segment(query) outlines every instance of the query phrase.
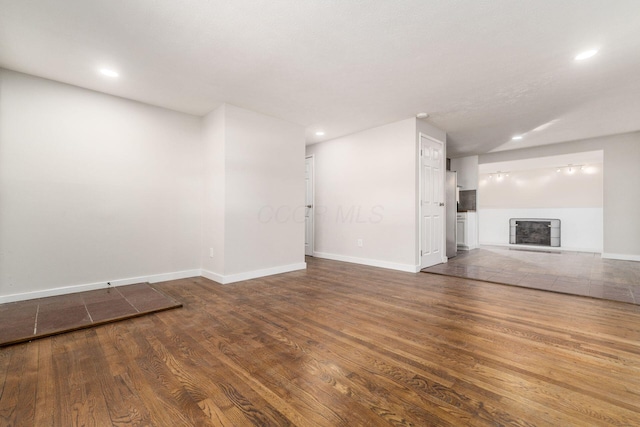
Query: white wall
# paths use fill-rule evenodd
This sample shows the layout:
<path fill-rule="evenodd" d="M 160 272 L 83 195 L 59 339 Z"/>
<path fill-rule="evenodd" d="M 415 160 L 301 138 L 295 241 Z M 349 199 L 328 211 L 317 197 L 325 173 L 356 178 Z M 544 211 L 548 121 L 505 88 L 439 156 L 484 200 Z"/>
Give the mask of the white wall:
<path fill-rule="evenodd" d="M 582 170 L 577 169 L 570 172 L 565 168 L 559 172 L 554 168 L 514 171 L 500 177 L 496 174 L 480 174 L 479 186 L 481 196 L 478 207 L 480 226 L 479 238 L 481 244 L 509 244 L 509 218 L 540 218 L 561 220 L 561 248 L 567 250 L 602 252 L 603 246 L 603 164 L 590 164 Z"/>
<path fill-rule="evenodd" d="M 495 174 L 480 174 L 479 185 L 482 197 L 479 203 L 479 208 L 564 208 L 603 207 L 603 164 L 590 164 L 582 170 L 574 170 L 570 174 L 566 168 L 559 172 L 554 168 L 548 168 L 518 171 L 511 171 L 508 176 L 499 177 Z"/>
<path fill-rule="evenodd" d="M 225 248 L 225 119 L 226 105 L 222 105 L 202 118 L 202 136 L 203 150 L 202 154 L 203 168 L 203 211 L 202 230 L 201 263 L 202 268 L 208 271 L 224 273 Z"/>
<path fill-rule="evenodd" d="M 446 133 L 440 129 L 432 125 L 423 119 L 413 119 L 415 121 L 418 134 L 416 137 L 416 146 L 419 147 L 420 142 L 419 137 L 419 133 L 427 135 L 430 137 L 442 142 L 445 143 L 445 152 L 446 150 Z M 419 164 L 417 164 L 417 168 L 419 168 Z"/>
<path fill-rule="evenodd" d="M 414 272 L 418 263 L 417 252 L 418 239 L 417 204 L 418 167 L 417 146 L 419 131 L 444 141 L 447 135 L 426 123 L 412 118 L 307 147 L 307 155 L 314 154 L 315 178 L 315 252 L 317 256 Z M 360 238 L 364 246 L 357 246 Z"/>
<path fill-rule="evenodd" d="M 304 166 L 304 128 L 285 121 L 226 104 L 203 118 L 203 134 L 205 173 L 204 213 L 202 249 L 202 263 L 205 276 L 222 283 L 230 283 L 240 280 L 304 268 L 304 200 L 305 195 Z"/>
<path fill-rule="evenodd" d="M 560 219 L 561 223 L 561 249 L 566 250 L 602 253 L 603 243 L 603 208 L 542 208 L 538 209 L 530 208 L 515 208 L 493 209 L 478 209 L 478 222 L 480 226 L 479 234 L 480 244 L 499 245 L 509 245 L 509 219 L 514 218 L 527 218 Z"/>
<path fill-rule="evenodd" d="M 305 268 L 304 255 L 305 151 L 305 135 L 303 127 L 282 120 L 233 106 L 226 105 L 225 151 L 226 174 L 225 263 L 225 274 L 230 275 L 272 268 L 289 270 Z"/>
<path fill-rule="evenodd" d="M 603 173 L 603 257 L 607 257 L 640 261 L 640 221 L 628 220 L 640 216 L 640 193 L 636 188 L 640 178 L 640 132 L 601 137 L 583 140 L 501 152 L 491 153 L 480 156 L 479 164 L 532 158 L 599 150 L 603 150 L 604 154 Z"/>
<path fill-rule="evenodd" d="M 304 131 L 303 127 L 226 104 L 202 118 L 163 109 L 19 73 L 0 70 L 0 294 L 2 302 L 105 287 L 108 281 L 114 285 L 204 275 L 224 283 L 304 268 L 304 218 L 293 216 L 294 209 L 304 204 Z M 266 206 L 284 213 L 289 208 L 291 216 L 264 216 Z"/>
<path fill-rule="evenodd" d="M 640 191 L 638 187 L 640 183 L 640 132 L 612 137 L 604 141 L 604 252 L 603 257 L 635 260 L 640 262 L 640 221 L 636 220 L 640 217 Z"/>
<path fill-rule="evenodd" d="M 451 170 L 457 172 L 457 185 L 463 190 L 473 190 L 478 188 L 478 156 L 467 156 L 465 157 L 451 159 Z"/>
<path fill-rule="evenodd" d="M 22 300 L 31 292 L 46 291 L 62 287 L 103 286 L 108 281 L 121 284 L 130 279 L 167 279 L 161 274 L 192 275 L 200 266 L 200 253 L 202 185 L 200 126 L 199 118 L 15 72 L 0 69 L 0 297 L 10 301 L 17 293 Z"/>

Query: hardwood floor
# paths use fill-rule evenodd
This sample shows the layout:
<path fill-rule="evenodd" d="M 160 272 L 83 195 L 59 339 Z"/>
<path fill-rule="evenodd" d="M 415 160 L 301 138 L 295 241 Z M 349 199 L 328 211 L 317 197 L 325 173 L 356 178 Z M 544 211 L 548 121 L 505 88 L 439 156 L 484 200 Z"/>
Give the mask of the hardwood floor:
<path fill-rule="evenodd" d="M 308 270 L 223 286 L 199 277 L 153 285 L 184 304 L 183 308 L 0 349 L 0 426 L 140 425 L 173 426 L 241 425 L 358 426 L 389 425 L 439 426 L 484 425 L 559 426 L 640 425 L 640 306 L 422 273 L 412 274 L 310 258 Z"/>

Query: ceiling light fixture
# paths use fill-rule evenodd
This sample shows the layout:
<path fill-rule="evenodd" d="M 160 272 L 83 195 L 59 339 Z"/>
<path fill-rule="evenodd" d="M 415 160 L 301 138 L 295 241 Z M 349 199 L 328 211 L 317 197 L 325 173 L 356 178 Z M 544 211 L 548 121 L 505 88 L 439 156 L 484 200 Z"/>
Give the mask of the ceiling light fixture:
<path fill-rule="evenodd" d="M 513 136 L 512 139 L 513 140 L 522 140 L 523 138 L 523 136 L 521 135 L 515 135 L 517 136 Z"/>
<path fill-rule="evenodd" d="M 323 131 L 316 131 L 315 134 L 317 136 L 324 136 L 325 134 L 325 132 Z"/>
<path fill-rule="evenodd" d="M 576 56 L 575 56 L 574 60 L 581 61 L 592 57 L 598 53 L 598 49 L 593 49 L 582 52 Z"/>
<path fill-rule="evenodd" d="M 425 119 L 429 117 L 429 114 L 424 112 L 421 112 L 416 114 L 416 117 L 420 119 Z"/>
<path fill-rule="evenodd" d="M 585 166 L 586 165 L 579 165 L 569 164 L 566 166 L 560 166 L 556 168 L 556 172 L 560 173 L 564 170 L 566 170 L 566 173 L 571 174 L 572 174 L 578 170 L 583 172 L 586 171 Z"/>
<path fill-rule="evenodd" d="M 99 70 L 102 75 L 113 78 L 119 77 L 119 73 L 118 72 L 111 69 L 103 68 Z"/>

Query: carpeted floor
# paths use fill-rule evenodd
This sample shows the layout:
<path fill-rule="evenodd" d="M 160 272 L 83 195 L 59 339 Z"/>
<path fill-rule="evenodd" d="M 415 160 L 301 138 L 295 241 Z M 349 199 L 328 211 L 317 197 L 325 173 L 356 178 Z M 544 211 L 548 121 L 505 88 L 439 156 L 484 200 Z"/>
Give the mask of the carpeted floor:
<path fill-rule="evenodd" d="M 130 285 L 30 300 L 0 304 L 0 347 L 43 337 L 130 318 L 169 309 L 181 307 L 181 304 L 146 283 Z"/>

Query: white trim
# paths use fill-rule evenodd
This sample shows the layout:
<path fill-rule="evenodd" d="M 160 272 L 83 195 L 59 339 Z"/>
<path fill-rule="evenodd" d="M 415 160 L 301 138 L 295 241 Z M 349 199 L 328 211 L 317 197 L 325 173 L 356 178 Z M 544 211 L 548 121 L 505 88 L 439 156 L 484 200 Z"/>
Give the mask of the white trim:
<path fill-rule="evenodd" d="M 0 304 L 25 300 L 75 293 L 99 289 L 109 288 L 108 281 L 86 284 L 67 286 L 37 291 L 0 296 Z M 147 282 L 152 283 L 167 281 L 200 276 L 201 270 L 195 269 L 176 272 L 122 279 L 113 280 L 109 281 L 112 287 L 129 285 L 139 283 L 143 283 Z"/>
<path fill-rule="evenodd" d="M 159 274 L 141 277 L 136 279 L 126 279 L 129 280 L 137 280 L 137 282 L 132 283 L 139 283 L 144 282 L 155 283 L 182 279 L 192 277 L 198 277 L 202 271 L 199 269 L 194 269 L 192 270 L 188 270 L 177 272 Z"/>
<path fill-rule="evenodd" d="M 312 186 L 311 190 L 312 194 L 312 198 L 311 205 L 312 203 L 311 214 L 312 229 L 311 248 L 311 256 L 315 256 L 315 210 L 316 206 L 315 201 L 315 156 L 316 155 L 312 154 L 305 157 L 305 163 L 307 159 L 311 159 L 311 176 Z M 306 205 L 306 197 L 305 199 L 305 207 Z"/>
<path fill-rule="evenodd" d="M 403 264 L 384 261 L 371 259 L 354 257 L 336 254 L 319 252 L 315 252 L 315 257 L 358 264 L 382 268 L 395 270 L 412 273 L 417 273 L 421 269 L 419 265 Z"/>
<path fill-rule="evenodd" d="M 196 269 L 123 279 L 110 280 L 111 287 L 122 286 L 145 282 L 154 283 L 201 276 L 222 284 L 228 284 L 241 281 L 278 274 L 294 271 L 307 269 L 306 262 L 298 263 L 224 276 L 204 269 Z M 106 281 L 87 284 L 76 285 L 23 293 L 0 296 L 0 304 L 39 298 L 75 293 L 107 288 L 110 287 Z"/>
<path fill-rule="evenodd" d="M 300 270 L 305 270 L 307 267 L 306 262 L 287 265 L 252 271 L 228 275 L 221 275 L 217 273 L 206 270 L 201 270 L 201 275 L 206 278 L 221 284 L 228 284 L 253 279 L 268 276 Z"/>
<path fill-rule="evenodd" d="M 603 253 L 602 252 L 601 257 L 601 258 L 608 259 L 623 260 L 630 261 L 640 261 L 640 255 L 623 254 Z"/>
<path fill-rule="evenodd" d="M 218 283 L 223 284 L 225 283 L 225 279 L 224 276 L 217 273 L 206 270 L 202 269 L 204 270 L 201 270 L 201 276 Z"/>

